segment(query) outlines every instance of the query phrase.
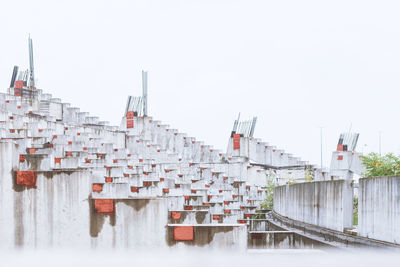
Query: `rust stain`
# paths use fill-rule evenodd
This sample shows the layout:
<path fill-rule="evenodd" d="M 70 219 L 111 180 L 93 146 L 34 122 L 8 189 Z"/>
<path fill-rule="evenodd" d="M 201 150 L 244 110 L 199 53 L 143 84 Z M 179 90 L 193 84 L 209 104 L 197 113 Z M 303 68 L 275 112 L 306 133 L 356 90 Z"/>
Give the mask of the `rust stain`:
<path fill-rule="evenodd" d="M 23 247 L 24 241 L 24 236 L 23 215 L 23 195 L 18 193 L 14 193 L 14 237 L 15 247 L 19 248 Z"/>
<path fill-rule="evenodd" d="M 99 234 L 102 230 L 105 220 L 106 216 L 110 217 L 110 224 L 111 226 L 115 226 L 116 222 L 116 216 L 114 211 L 113 213 L 108 215 L 109 214 L 96 213 L 94 206 L 93 199 L 89 196 L 88 200 L 89 202 L 90 225 L 90 236 L 93 237 L 98 237 Z"/>
<path fill-rule="evenodd" d="M 197 223 L 199 224 L 204 223 L 205 218 L 206 216 L 206 212 L 196 212 L 195 216 L 196 220 Z"/>
<path fill-rule="evenodd" d="M 139 211 L 147 206 L 150 201 L 149 199 L 119 199 L 115 201 L 117 202 L 115 203 L 123 203 L 128 206 L 132 208 L 136 211 Z"/>

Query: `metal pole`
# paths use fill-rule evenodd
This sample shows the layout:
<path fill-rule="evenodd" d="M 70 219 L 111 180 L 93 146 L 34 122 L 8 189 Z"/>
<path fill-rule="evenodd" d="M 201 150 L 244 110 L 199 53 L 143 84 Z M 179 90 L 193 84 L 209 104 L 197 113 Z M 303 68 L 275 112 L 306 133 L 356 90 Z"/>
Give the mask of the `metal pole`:
<path fill-rule="evenodd" d="M 142 71 L 142 83 L 143 105 L 143 116 L 147 116 L 147 103 L 148 105 L 147 98 L 147 71 Z"/>
<path fill-rule="evenodd" d="M 34 69 L 33 51 L 33 47 L 32 40 L 29 34 L 29 57 L 30 69 L 29 86 L 33 88 L 35 87 Z"/>
<path fill-rule="evenodd" d="M 381 156 L 381 131 L 379 131 L 379 156 Z"/>
<path fill-rule="evenodd" d="M 323 166 L 323 154 L 322 149 L 323 151 L 322 138 L 322 128 L 324 127 L 320 127 L 320 155 L 321 167 L 322 170 Z"/>

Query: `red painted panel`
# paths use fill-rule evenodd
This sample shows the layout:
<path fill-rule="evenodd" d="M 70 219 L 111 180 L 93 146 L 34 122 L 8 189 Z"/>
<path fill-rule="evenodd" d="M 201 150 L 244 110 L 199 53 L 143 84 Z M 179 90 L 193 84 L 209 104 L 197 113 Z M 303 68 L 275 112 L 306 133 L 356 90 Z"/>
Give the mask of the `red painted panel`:
<path fill-rule="evenodd" d="M 131 192 L 138 192 L 139 191 L 139 187 L 131 187 Z"/>
<path fill-rule="evenodd" d="M 61 162 L 61 158 L 54 158 L 54 163 L 56 164 L 60 164 Z"/>
<path fill-rule="evenodd" d="M 240 134 L 234 134 L 233 137 L 233 149 L 240 149 Z"/>
<path fill-rule="evenodd" d="M 133 119 L 134 117 L 134 112 L 132 111 L 128 111 L 126 117 L 128 119 Z"/>
<path fill-rule="evenodd" d="M 16 82 L 15 80 L 14 88 L 18 89 L 22 89 L 23 87 L 23 81 L 21 80 L 17 80 Z"/>
<path fill-rule="evenodd" d="M 17 183 L 18 185 L 31 186 L 35 186 L 37 177 L 36 176 L 36 172 L 34 171 L 18 171 L 16 172 L 17 178 Z"/>
<path fill-rule="evenodd" d="M 213 215 L 213 220 L 219 220 L 220 218 L 220 216 L 218 215 Z"/>
<path fill-rule="evenodd" d="M 181 217 L 181 212 L 173 211 L 172 210 L 171 215 L 172 219 L 177 220 L 179 220 Z"/>
<path fill-rule="evenodd" d="M 101 192 L 103 189 L 103 184 L 93 184 L 92 187 L 92 191 L 95 192 Z"/>
<path fill-rule="evenodd" d="M 194 227 L 192 226 L 175 226 L 174 229 L 174 240 L 177 241 L 190 241 L 194 240 Z"/>
<path fill-rule="evenodd" d="M 97 213 L 109 214 L 114 212 L 115 208 L 114 207 L 114 203 L 113 199 L 95 199 L 94 202 L 94 207 Z"/>
<path fill-rule="evenodd" d="M 132 119 L 128 119 L 127 122 L 127 128 L 134 128 L 134 121 Z"/>
<path fill-rule="evenodd" d="M 17 88 L 15 88 L 14 91 L 14 95 L 17 96 L 22 96 L 22 90 Z"/>

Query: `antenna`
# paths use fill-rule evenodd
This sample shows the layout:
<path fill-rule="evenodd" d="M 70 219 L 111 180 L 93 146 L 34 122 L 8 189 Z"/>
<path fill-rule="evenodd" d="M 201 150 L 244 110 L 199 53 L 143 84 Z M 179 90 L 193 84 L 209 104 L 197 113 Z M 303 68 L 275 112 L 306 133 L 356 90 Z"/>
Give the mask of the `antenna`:
<path fill-rule="evenodd" d="M 11 80 L 10 84 L 10 88 L 14 87 L 15 82 L 17 77 L 19 68 L 18 66 L 14 66 Z"/>
<path fill-rule="evenodd" d="M 30 66 L 29 79 L 29 86 L 33 88 L 35 87 L 34 70 L 33 52 L 33 47 L 32 40 L 29 34 L 28 42 L 29 40 L 29 62 Z"/>
<path fill-rule="evenodd" d="M 320 159 L 321 169 L 323 169 L 323 128 L 325 127 L 319 127 L 320 129 Z M 342 141 L 342 135 L 339 140 L 340 145 Z"/>
<path fill-rule="evenodd" d="M 236 133 L 240 117 L 240 113 L 239 111 L 238 118 L 238 119 L 234 121 L 234 124 L 232 132 Z"/>
<path fill-rule="evenodd" d="M 142 88 L 143 106 L 143 116 L 147 116 L 147 103 L 148 105 L 147 98 L 147 71 L 143 71 L 142 69 Z"/>

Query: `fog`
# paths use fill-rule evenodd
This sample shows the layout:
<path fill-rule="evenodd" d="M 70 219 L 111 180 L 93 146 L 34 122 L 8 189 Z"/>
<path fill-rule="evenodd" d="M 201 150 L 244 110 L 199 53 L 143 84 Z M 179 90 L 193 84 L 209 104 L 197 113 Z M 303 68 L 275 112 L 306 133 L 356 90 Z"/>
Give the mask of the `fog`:
<path fill-rule="evenodd" d="M 105 251 L 59 251 L 55 250 L 49 251 L 42 251 L 11 252 L 2 252 L 0 255 L 2 262 L 6 266 L 36 266 L 40 267 L 55 266 L 75 266 L 73 267 L 88 266 L 171 266 L 178 267 L 183 266 L 236 266 L 240 267 L 247 266 L 260 266 L 299 267 L 322 266 L 326 267 L 349 266 L 353 267 L 360 266 L 366 267 L 385 266 L 394 266 L 399 262 L 400 258 L 399 253 L 394 251 L 388 252 L 368 250 L 369 251 L 346 251 L 348 252 L 313 250 L 257 250 L 245 252 L 212 251 L 204 250 L 194 250 L 184 251 L 180 250 L 168 251 L 125 251 L 121 252 Z"/>

